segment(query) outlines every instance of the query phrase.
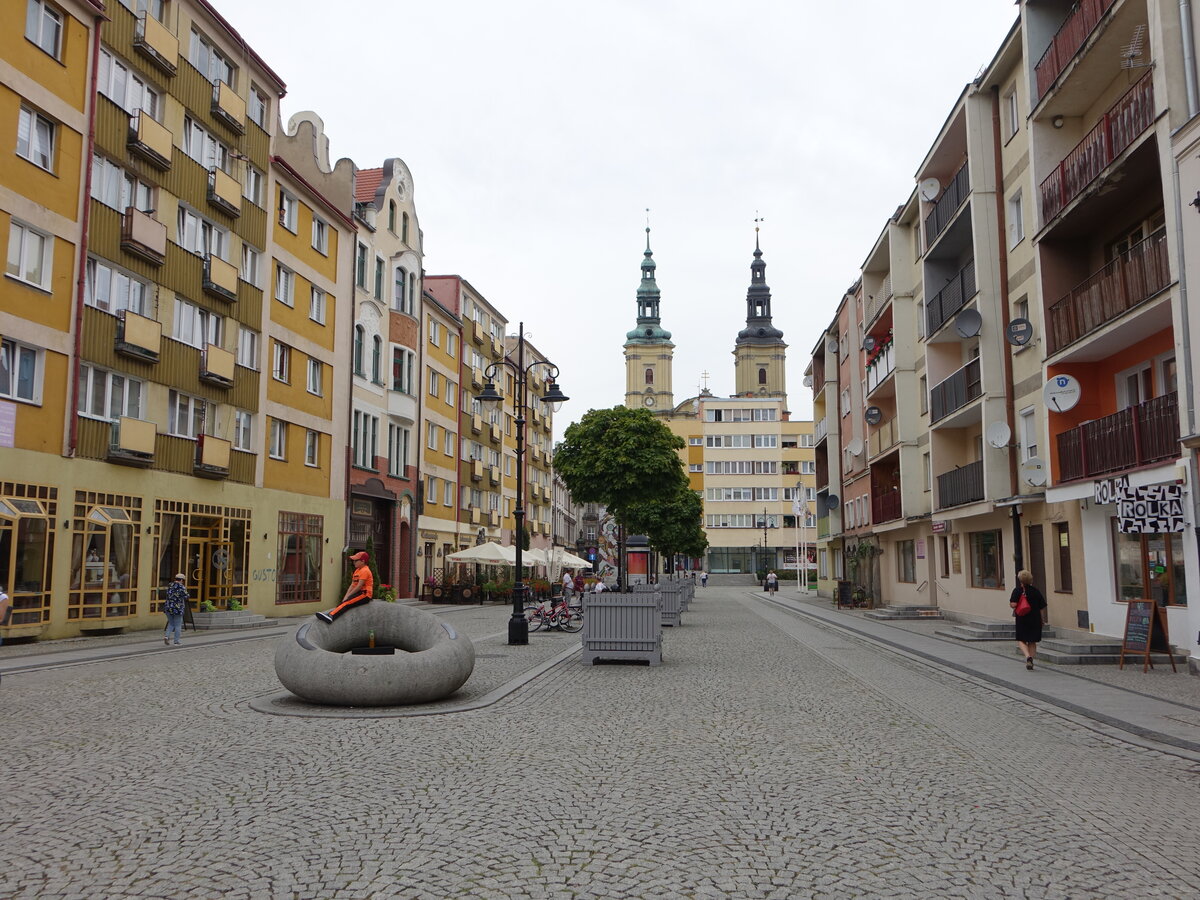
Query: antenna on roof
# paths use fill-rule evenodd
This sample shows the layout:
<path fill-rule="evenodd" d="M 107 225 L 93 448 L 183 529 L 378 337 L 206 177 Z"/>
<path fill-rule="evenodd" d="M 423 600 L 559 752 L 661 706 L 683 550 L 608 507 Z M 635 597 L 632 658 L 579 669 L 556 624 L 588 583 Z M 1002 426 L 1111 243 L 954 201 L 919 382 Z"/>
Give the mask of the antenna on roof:
<path fill-rule="evenodd" d="M 1141 58 L 1144 46 L 1144 42 L 1147 26 L 1143 24 L 1138 24 L 1135 29 L 1129 43 L 1121 49 L 1121 60 L 1120 67 L 1128 69 L 1150 66 L 1149 62 L 1140 62 L 1134 61 Z"/>

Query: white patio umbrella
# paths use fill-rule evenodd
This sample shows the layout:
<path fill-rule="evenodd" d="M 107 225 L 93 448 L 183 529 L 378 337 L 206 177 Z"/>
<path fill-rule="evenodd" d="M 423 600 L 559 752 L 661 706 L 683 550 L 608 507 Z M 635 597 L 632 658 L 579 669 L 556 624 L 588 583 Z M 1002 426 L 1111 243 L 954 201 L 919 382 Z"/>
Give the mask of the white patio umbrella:
<path fill-rule="evenodd" d="M 560 565 L 564 568 L 586 568 L 592 565 L 586 560 L 568 552 L 563 551 L 559 560 Z"/>
<path fill-rule="evenodd" d="M 465 549 L 448 555 L 445 559 L 454 563 L 472 563 L 492 565 L 515 565 L 515 547 L 501 545 L 493 541 Z"/>

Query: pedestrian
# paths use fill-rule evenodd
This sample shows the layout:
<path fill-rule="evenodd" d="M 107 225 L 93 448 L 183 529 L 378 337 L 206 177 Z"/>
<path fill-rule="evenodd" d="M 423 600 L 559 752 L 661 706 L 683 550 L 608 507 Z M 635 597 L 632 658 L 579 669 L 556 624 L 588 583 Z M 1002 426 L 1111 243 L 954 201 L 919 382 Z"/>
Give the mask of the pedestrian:
<path fill-rule="evenodd" d="M 569 598 L 573 588 L 574 582 L 569 572 L 564 571 L 562 579 L 562 594 L 564 599 Z"/>
<path fill-rule="evenodd" d="M 574 589 L 576 593 L 582 595 L 584 592 L 586 583 L 582 573 L 575 574 L 574 583 Z"/>
<path fill-rule="evenodd" d="M 1037 644 L 1041 641 L 1043 625 L 1048 621 L 1047 603 L 1042 593 L 1033 583 L 1033 575 L 1027 570 L 1021 570 L 1018 574 L 1018 584 L 1010 596 L 1010 606 L 1013 610 L 1017 644 L 1025 658 L 1027 670 L 1033 670 Z"/>
<path fill-rule="evenodd" d="M 323 622 L 332 623 L 335 618 L 347 610 L 358 605 L 371 602 L 373 595 L 373 577 L 369 564 L 369 557 L 367 553 L 360 551 L 350 555 L 350 559 L 355 568 L 351 582 L 341 602 L 334 608 L 328 612 L 318 612 L 314 615 Z"/>
<path fill-rule="evenodd" d="M 164 634 L 164 644 L 170 644 L 172 633 L 174 636 L 174 645 L 180 645 L 185 608 L 189 600 L 189 594 L 185 582 L 186 576 L 182 573 L 178 573 L 166 589 L 166 598 L 163 605 L 163 610 L 167 617 L 167 622 Z"/>
<path fill-rule="evenodd" d="M 776 592 L 778 583 L 778 578 L 774 570 L 770 570 L 766 577 L 766 588 L 768 593 L 772 593 Z"/>
<path fill-rule="evenodd" d="M 603 579 L 598 579 L 595 584 L 593 591 L 595 593 L 601 593 L 607 590 L 607 587 Z"/>
<path fill-rule="evenodd" d="M 5 627 L 10 625 L 12 614 L 12 607 L 8 594 L 0 587 L 0 627 Z M 3 636 L 0 634 L 0 645 L 3 645 Z"/>
<path fill-rule="evenodd" d="M 701 581 L 701 586 L 704 587 L 706 586 L 708 578 L 708 573 L 706 570 L 703 570 L 700 577 Z"/>

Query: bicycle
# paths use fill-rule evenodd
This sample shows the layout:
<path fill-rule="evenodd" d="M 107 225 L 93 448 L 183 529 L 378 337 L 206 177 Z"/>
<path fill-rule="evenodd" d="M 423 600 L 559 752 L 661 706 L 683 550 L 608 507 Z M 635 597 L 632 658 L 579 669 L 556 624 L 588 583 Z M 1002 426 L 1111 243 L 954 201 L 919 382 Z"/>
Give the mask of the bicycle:
<path fill-rule="evenodd" d="M 583 617 L 582 608 L 571 607 L 564 599 L 548 609 L 541 603 L 525 605 L 524 612 L 530 631 L 537 631 L 544 625 L 548 628 L 558 628 L 564 632 L 573 633 L 580 631 L 583 626 Z"/>

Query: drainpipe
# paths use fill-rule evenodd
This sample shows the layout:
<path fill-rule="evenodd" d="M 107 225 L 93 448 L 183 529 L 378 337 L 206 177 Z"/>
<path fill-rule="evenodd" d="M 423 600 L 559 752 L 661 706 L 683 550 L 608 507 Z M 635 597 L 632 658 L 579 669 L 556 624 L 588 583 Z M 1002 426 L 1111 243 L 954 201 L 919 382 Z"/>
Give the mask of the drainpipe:
<path fill-rule="evenodd" d="M 1187 290 L 1184 237 L 1182 219 L 1181 181 L 1178 158 L 1172 158 L 1172 171 L 1178 269 L 1177 278 L 1180 297 L 1180 339 L 1182 347 L 1182 384 L 1189 386 L 1184 392 L 1186 399 L 1186 417 L 1181 426 L 1189 436 L 1195 433 L 1196 421 L 1194 391 L 1190 389 L 1192 382 L 1192 352 Z M 1191 495 L 1194 532 L 1198 547 L 1200 547 L 1200 495 L 1197 491 L 1198 470 L 1196 452 L 1192 451 L 1188 459 L 1189 487 Z"/>
<path fill-rule="evenodd" d="M 1002 145 L 1000 123 L 1001 117 L 999 87 L 994 85 L 991 89 L 995 177 L 996 181 L 996 212 L 998 232 L 998 249 L 1001 313 L 1002 325 L 1006 336 L 1010 320 L 1010 297 L 1008 283 L 1008 270 L 1006 232 L 1006 214 L 1003 190 L 1003 167 L 1001 155 Z M 1010 496 L 1017 496 L 1019 490 L 1017 456 L 1013 451 L 1012 441 L 1015 436 L 1015 421 L 1012 353 L 1005 345 L 1003 351 L 1005 390 L 1005 413 L 1010 435 L 1010 445 L 1007 449 L 1010 479 Z M 1021 523 L 1021 503 L 1010 506 L 1014 549 L 1013 555 L 1015 571 L 1020 572 L 1024 567 L 1024 560 Z"/>
<path fill-rule="evenodd" d="M 1184 67 L 1188 115 L 1189 119 L 1197 114 L 1200 103 L 1197 98 L 1197 80 L 1192 18 L 1190 6 L 1190 0 L 1179 0 L 1179 12 L 1183 47 Z"/>
<path fill-rule="evenodd" d="M 82 353 L 82 328 L 85 303 L 86 275 L 91 202 L 92 162 L 95 144 L 95 123 L 97 100 L 98 67 L 101 39 L 101 23 L 108 20 L 106 16 L 98 15 L 94 17 L 91 71 L 88 85 L 89 99 L 87 144 L 84 157 L 85 171 L 82 195 L 81 232 L 79 243 L 78 266 L 74 316 L 73 355 L 71 362 L 70 387 L 70 404 L 68 410 L 67 446 L 64 453 L 64 457 L 73 458 L 76 454 L 78 439 L 78 411 L 80 384 L 80 368 L 79 363 Z"/>

